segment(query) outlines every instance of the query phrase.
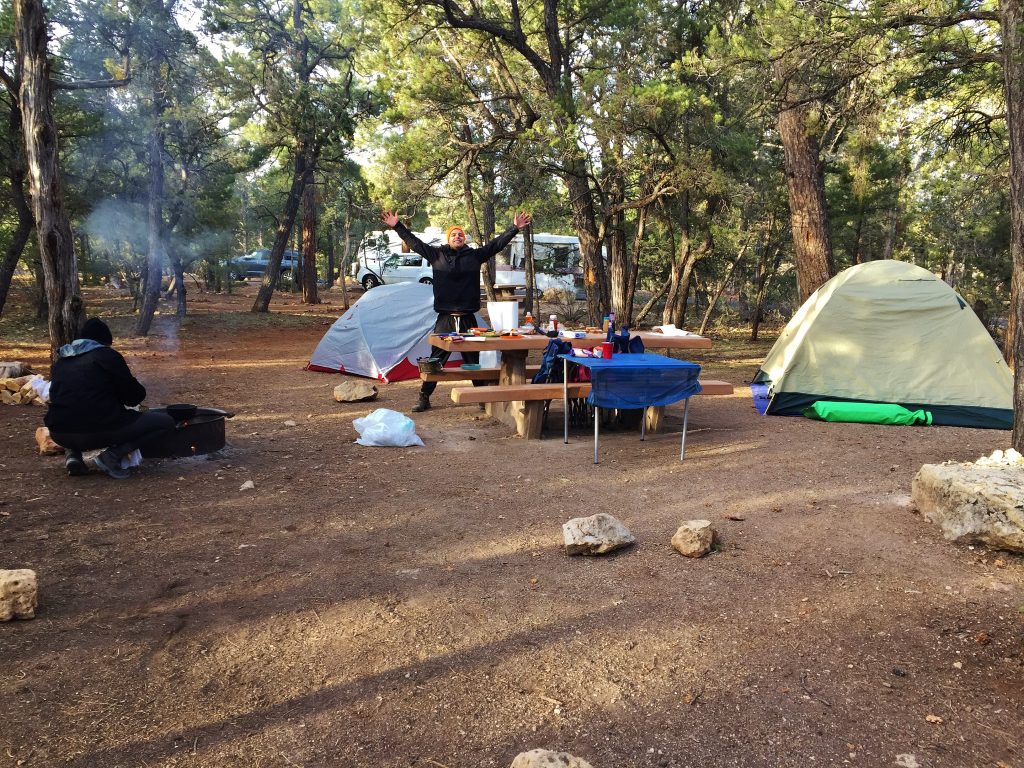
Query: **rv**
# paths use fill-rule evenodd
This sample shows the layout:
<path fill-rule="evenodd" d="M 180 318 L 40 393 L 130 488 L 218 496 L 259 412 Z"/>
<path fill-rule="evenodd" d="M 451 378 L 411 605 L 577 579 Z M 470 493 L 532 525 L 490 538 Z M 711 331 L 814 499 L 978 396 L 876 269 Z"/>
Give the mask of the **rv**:
<path fill-rule="evenodd" d="M 353 277 L 367 290 L 382 284 L 409 282 L 432 283 L 432 271 L 428 262 L 417 254 L 409 250 L 393 230 L 371 232 L 365 237 L 358 250 L 356 263 L 352 267 Z M 535 270 L 535 289 L 539 292 L 554 289 L 577 293 L 582 277 L 578 237 L 543 233 L 533 234 Z M 508 248 L 508 264 L 496 264 L 495 286 L 525 286 L 525 249 L 523 235 L 518 234 Z M 422 232 L 413 233 L 425 243 L 439 245 L 445 243 L 445 232 L 439 228 L 429 227 Z"/>
<path fill-rule="evenodd" d="M 532 236 L 535 271 L 535 288 L 539 293 L 553 288 L 574 294 L 582 282 L 581 262 L 578 237 L 545 233 L 537 233 Z M 518 234 L 509 246 L 509 265 L 497 264 L 496 285 L 516 285 L 525 286 L 525 246 L 523 234 Z"/>

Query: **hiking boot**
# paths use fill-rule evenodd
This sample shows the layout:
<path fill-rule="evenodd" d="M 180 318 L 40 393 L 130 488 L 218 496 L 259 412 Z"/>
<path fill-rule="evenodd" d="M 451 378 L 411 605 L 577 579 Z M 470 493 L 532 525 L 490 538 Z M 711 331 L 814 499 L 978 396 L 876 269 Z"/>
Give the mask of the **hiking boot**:
<path fill-rule="evenodd" d="M 65 450 L 65 467 L 69 476 L 83 476 L 88 474 L 88 468 L 80 451 Z"/>
<path fill-rule="evenodd" d="M 95 467 L 104 472 L 112 478 L 120 480 L 130 478 L 130 470 L 121 467 L 120 458 L 113 455 L 108 448 L 96 456 L 93 460 Z"/>
<path fill-rule="evenodd" d="M 425 411 L 430 409 L 431 405 L 430 404 L 429 397 L 424 395 L 420 395 L 418 402 L 415 406 L 412 407 L 412 412 L 417 413 Z"/>

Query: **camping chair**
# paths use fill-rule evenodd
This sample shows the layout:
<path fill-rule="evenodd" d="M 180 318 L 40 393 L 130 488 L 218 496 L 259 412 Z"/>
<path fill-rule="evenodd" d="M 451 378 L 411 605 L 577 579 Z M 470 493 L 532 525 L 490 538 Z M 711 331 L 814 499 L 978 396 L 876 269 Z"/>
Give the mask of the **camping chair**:
<path fill-rule="evenodd" d="M 561 383 L 563 379 L 563 365 L 557 356 L 572 353 L 572 345 L 569 341 L 553 337 L 549 342 L 543 354 L 540 369 L 533 379 L 531 383 L 542 384 Z M 584 398 L 574 398 L 569 400 L 568 411 L 569 423 L 573 426 L 585 426 L 589 421 L 591 409 Z M 570 371 L 570 381 L 589 381 L 589 371 L 574 366 Z M 546 400 L 543 407 L 542 430 L 546 429 L 549 410 L 551 400 Z"/>

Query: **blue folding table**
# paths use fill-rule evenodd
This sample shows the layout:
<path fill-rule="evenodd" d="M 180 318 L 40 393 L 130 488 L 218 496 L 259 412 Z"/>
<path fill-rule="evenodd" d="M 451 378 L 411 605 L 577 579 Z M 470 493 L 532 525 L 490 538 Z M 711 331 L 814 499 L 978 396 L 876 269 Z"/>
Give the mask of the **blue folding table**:
<path fill-rule="evenodd" d="M 594 463 L 599 464 L 598 444 L 599 438 L 599 408 L 644 409 L 640 440 L 645 439 L 646 425 L 646 408 L 661 407 L 684 400 L 684 411 L 680 458 L 684 459 L 689 398 L 702 391 L 698 379 L 701 368 L 699 364 L 652 353 L 616 354 L 610 359 L 569 355 L 559 355 L 563 359 L 564 443 L 568 444 L 568 375 L 570 362 L 589 369 L 591 380 L 591 391 L 587 397 L 587 403 L 594 407 Z"/>

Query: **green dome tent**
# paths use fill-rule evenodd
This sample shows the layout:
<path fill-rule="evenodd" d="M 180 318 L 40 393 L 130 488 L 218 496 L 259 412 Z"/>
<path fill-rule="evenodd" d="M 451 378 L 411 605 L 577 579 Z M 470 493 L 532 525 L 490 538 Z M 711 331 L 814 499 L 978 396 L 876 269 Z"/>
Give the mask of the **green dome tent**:
<path fill-rule="evenodd" d="M 818 400 L 899 404 L 913 411 L 923 409 L 932 413 L 933 424 L 1008 429 L 1012 428 L 1012 376 L 997 346 L 968 304 L 944 282 L 923 268 L 902 261 L 871 261 L 843 271 L 818 289 L 790 320 L 763 363 L 753 383 L 769 384 L 767 414 L 798 415 Z"/>

